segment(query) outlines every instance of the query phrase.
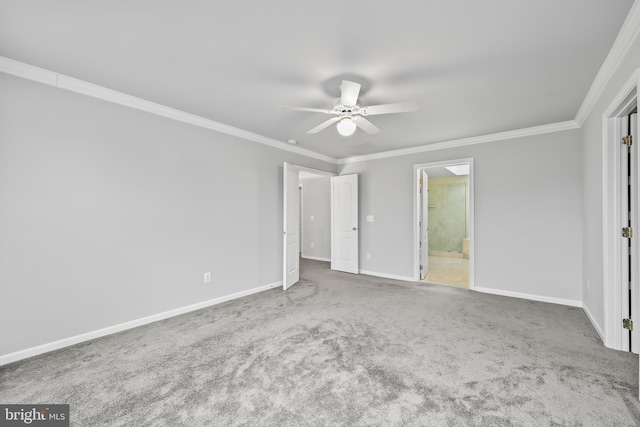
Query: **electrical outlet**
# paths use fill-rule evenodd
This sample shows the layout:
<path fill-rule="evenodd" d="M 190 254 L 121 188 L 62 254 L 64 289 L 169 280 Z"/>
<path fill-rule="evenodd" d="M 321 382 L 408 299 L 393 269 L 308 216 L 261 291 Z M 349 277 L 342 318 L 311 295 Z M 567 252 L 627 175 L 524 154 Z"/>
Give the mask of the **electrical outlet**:
<path fill-rule="evenodd" d="M 371 254 L 368 252 L 367 251 L 365 255 L 366 259 L 366 260 L 370 260 L 371 258 Z"/>
<path fill-rule="evenodd" d="M 210 272 L 206 272 L 205 274 L 204 272 L 204 283 L 210 283 L 211 281 L 211 274 Z"/>
<path fill-rule="evenodd" d="M 314 248 L 314 242 L 311 242 L 310 245 L 311 248 Z"/>

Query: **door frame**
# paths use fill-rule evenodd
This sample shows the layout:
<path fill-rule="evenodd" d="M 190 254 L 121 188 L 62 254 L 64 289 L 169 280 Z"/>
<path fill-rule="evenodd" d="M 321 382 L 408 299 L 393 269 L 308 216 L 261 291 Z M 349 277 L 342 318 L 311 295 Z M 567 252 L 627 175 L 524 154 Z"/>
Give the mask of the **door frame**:
<path fill-rule="evenodd" d="M 427 169 L 435 167 L 441 167 L 465 163 L 469 163 L 469 262 L 469 289 L 474 289 L 475 285 L 475 252 L 474 248 L 475 244 L 474 207 L 474 167 L 473 158 L 462 158 L 443 161 L 417 164 L 413 168 L 413 196 L 414 242 L 414 281 L 420 281 L 420 231 L 419 221 L 420 209 L 419 203 L 420 195 L 419 181 L 422 169 Z"/>
<path fill-rule="evenodd" d="M 306 256 L 304 256 L 304 224 L 304 218 L 303 203 L 305 191 L 303 181 L 300 185 L 301 191 L 300 207 L 301 221 L 300 225 L 301 227 L 301 237 L 300 239 L 302 248 L 301 252 L 300 257 L 304 259 L 312 259 L 320 261 L 330 262 L 330 257 L 325 259 L 325 258 Z M 309 173 L 314 175 L 318 178 L 323 178 L 321 177 L 330 178 L 338 175 L 334 173 L 318 170 L 304 167 L 297 166 L 301 171 Z M 331 209 L 329 205 L 329 210 Z"/>
<path fill-rule="evenodd" d="M 620 130 L 622 119 L 638 106 L 638 87 L 640 83 L 640 70 L 636 70 L 603 114 L 602 165 L 603 190 L 602 195 L 603 217 L 603 293 L 604 329 L 601 333 L 605 346 L 619 350 L 628 350 L 627 334 L 623 333 L 622 320 L 625 310 L 623 306 L 623 293 L 627 291 L 628 283 L 622 283 L 622 259 L 623 251 L 620 234 L 622 223 L 621 177 L 622 169 L 621 159 L 622 149 L 621 139 L 622 135 Z M 632 209 L 637 218 L 639 206 Z M 640 295 L 633 295 L 636 302 Z M 634 145 L 640 143 L 640 141 L 634 141 Z"/>
<path fill-rule="evenodd" d="M 419 170 L 420 177 L 418 184 L 419 200 L 417 201 L 418 205 L 418 217 L 420 232 L 418 248 L 420 258 L 419 262 L 421 267 L 419 270 L 419 279 L 424 280 L 429 271 L 429 258 L 428 253 L 429 231 L 429 214 L 428 210 L 429 196 L 429 178 L 426 167 Z M 426 239 L 422 238 L 426 235 Z M 423 241 L 426 243 L 423 246 Z"/>
<path fill-rule="evenodd" d="M 337 175 L 334 173 L 306 167 L 286 162 L 283 162 L 282 173 L 283 180 L 280 187 L 283 189 L 282 198 L 282 204 L 283 208 L 282 215 L 282 219 L 283 229 L 281 234 L 283 239 L 282 244 L 282 266 L 283 276 L 282 283 L 283 289 L 287 289 L 285 282 L 286 282 L 287 260 L 284 256 L 286 252 L 287 237 L 284 232 L 286 213 L 286 209 L 287 191 L 284 184 L 285 180 L 285 173 L 286 173 L 284 165 L 285 163 L 296 168 L 300 172 L 307 172 L 315 175 L 332 177 Z M 300 218 L 301 212 L 301 205 L 300 200 L 297 206 L 297 211 L 298 218 Z M 296 186 L 297 191 L 299 192 L 299 182 Z M 302 232 L 299 237 L 302 242 Z"/>

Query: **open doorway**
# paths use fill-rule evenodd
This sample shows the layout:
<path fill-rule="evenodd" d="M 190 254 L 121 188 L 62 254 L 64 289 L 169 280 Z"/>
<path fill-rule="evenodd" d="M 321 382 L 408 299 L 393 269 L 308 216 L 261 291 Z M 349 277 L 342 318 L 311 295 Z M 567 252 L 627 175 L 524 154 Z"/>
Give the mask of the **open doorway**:
<path fill-rule="evenodd" d="M 301 190 L 300 205 L 300 233 L 301 237 L 300 254 L 301 258 L 327 262 L 331 262 L 331 242 L 330 238 L 331 222 L 331 175 L 323 175 L 312 171 L 301 170 L 299 180 L 299 185 Z"/>
<path fill-rule="evenodd" d="M 315 239 L 306 237 L 309 227 L 305 227 L 307 213 L 315 218 L 316 214 L 302 211 L 306 200 L 314 199 L 313 195 L 308 186 L 306 193 L 304 182 L 313 178 L 328 178 L 335 175 L 331 173 L 307 168 L 290 164 L 285 162 L 283 166 L 283 284 L 284 291 L 300 281 L 300 259 L 307 247 L 315 246 Z M 325 209 L 330 205 L 325 202 L 315 203 L 321 207 L 321 215 L 326 214 Z M 320 234 L 327 235 L 328 233 L 326 229 Z"/>
<path fill-rule="evenodd" d="M 298 282 L 300 278 L 300 260 L 304 250 L 307 246 L 303 240 L 308 240 L 310 250 L 312 244 L 316 244 L 311 238 L 303 239 L 302 235 L 305 230 L 304 221 L 307 217 L 311 220 L 312 214 L 307 208 L 303 218 L 301 198 L 305 193 L 308 198 L 308 191 L 304 192 L 304 184 L 301 189 L 301 174 L 309 179 L 311 175 L 330 176 L 330 201 L 329 205 L 330 219 L 330 269 L 359 275 L 358 174 L 351 174 L 336 176 L 331 173 L 307 168 L 290 164 L 285 162 L 283 167 L 283 289 L 286 290 Z M 327 205 L 326 200 L 319 204 L 325 214 Z M 322 235 L 327 236 L 326 229 L 322 229 Z"/>
<path fill-rule="evenodd" d="M 415 205 L 416 225 L 415 242 L 416 276 L 418 280 L 438 284 L 473 289 L 473 180 L 472 159 L 460 159 L 450 161 L 416 165 L 414 169 L 416 179 L 415 188 L 416 192 Z"/>

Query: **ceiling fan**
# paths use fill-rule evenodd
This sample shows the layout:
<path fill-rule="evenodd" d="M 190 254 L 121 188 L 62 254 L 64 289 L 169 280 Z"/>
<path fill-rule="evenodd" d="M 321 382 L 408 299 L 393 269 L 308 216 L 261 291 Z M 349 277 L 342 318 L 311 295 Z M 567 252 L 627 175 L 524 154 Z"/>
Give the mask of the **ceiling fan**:
<path fill-rule="evenodd" d="M 397 113 L 417 111 L 418 105 L 416 101 L 388 104 L 384 104 L 365 107 L 357 104 L 361 86 L 360 84 L 354 82 L 343 80 L 340 87 L 341 93 L 341 97 L 335 101 L 333 109 L 326 109 L 284 106 L 279 107 L 297 111 L 316 112 L 337 116 L 329 119 L 308 131 L 308 133 L 317 133 L 337 122 L 337 129 L 340 134 L 344 136 L 352 135 L 358 127 L 371 135 L 377 133 L 381 130 L 364 117 L 373 115 Z"/>

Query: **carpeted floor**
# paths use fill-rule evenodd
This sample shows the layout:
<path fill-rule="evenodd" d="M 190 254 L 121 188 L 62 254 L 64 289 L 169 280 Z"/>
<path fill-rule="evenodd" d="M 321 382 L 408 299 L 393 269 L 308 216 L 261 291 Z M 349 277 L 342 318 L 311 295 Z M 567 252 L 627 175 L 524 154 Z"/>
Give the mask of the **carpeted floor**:
<path fill-rule="evenodd" d="M 0 368 L 0 403 L 70 403 L 72 426 L 324 426 L 397 425 L 452 426 L 640 426 L 640 403 L 638 399 L 638 357 L 604 348 L 581 309 L 484 294 L 456 288 L 410 283 L 332 272 L 326 263 L 303 260 L 302 281 L 288 291 L 275 289 L 40 356 Z"/>

